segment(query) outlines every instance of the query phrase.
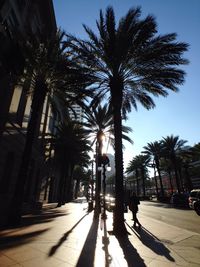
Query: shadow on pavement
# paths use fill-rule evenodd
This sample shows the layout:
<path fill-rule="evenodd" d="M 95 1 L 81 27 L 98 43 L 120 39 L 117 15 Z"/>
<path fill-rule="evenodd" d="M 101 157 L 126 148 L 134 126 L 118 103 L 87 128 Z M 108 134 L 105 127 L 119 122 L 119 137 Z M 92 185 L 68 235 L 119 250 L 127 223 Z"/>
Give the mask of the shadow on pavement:
<path fill-rule="evenodd" d="M 48 254 L 49 257 L 54 255 L 59 247 L 67 240 L 67 238 L 69 235 L 75 228 L 84 218 L 84 217 L 88 215 L 88 213 L 86 213 L 73 227 L 62 236 L 56 245 L 52 247 Z"/>
<path fill-rule="evenodd" d="M 0 228 L 0 234 L 2 234 L 4 230 L 9 230 L 13 232 L 15 232 L 15 230 L 11 230 L 15 228 L 17 232 L 18 230 L 19 232 L 19 228 L 21 228 L 29 226 L 36 224 L 42 224 L 47 223 L 52 221 L 56 218 L 60 216 L 65 216 L 69 214 L 65 212 L 67 211 L 55 209 L 51 209 L 49 210 L 47 209 L 45 210 L 40 211 L 40 213 L 34 214 L 23 215 L 21 219 L 21 221 L 19 225 L 13 226 L 6 225 Z"/>
<path fill-rule="evenodd" d="M 34 224 L 38 224 L 50 222 L 56 218 L 61 216 L 65 216 L 67 215 L 66 211 L 62 210 L 52 209 L 51 210 L 47 210 L 41 211 L 41 213 L 40 214 L 26 215 L 22 217 L 22 221 L 21 222 L 20 227 L 28 226 Z"/>
<path fill-rule="evenodd" d="M 109 238 L 107 232 L 107 228 L 106 219 L 102 219 L 103 221 L 103 225 L 104 235 L 102 237 L 103 250 L 105 251 L 105 267 L 109 267 L 112 261 L 112 257 L 109 253 L 108 247 L 109 245 Z"/>
<path fill-rule="evenodd" d="M 170 255 L 170 251 L 158 238 L 145 228 L 143 226 L 141 229 L 132 227 L 126 223 L 127 225 L 134 233 L 140 240 L 143 244 L 149 248 L 158 255 L 160 255 L 166 257 L 169 261 L 174 262 L 175 262 L 174 258 Z"/>
<path fill-rule="evenodd" d="M 146 266 L 143 259 L 142 259 L 137 251 L 133 246 L 131 242 L 129 241 L 128 236 L 120 237 L 115 237 L 117 238 L 120 245 L 123 251 L 125 260 L 126 260 L 129 267 L 135 266 L 140 267 L 146 267 Z"/>
<path fill-rule="evenodd" d="M 169 203 L 160 202 L 150 201 L 146 201 L 146 203 L 145 204 L 149 206 L 154 206 L 170 209 L 172 208 L 175 209 L 190 210 L 189 206 L 177 205 L 176 205 Z"/>
<path fill-rule="evenodd" d="M 46 229 L 35 231 L 27 233 L 22 234 L 24 233 L 13 235 L 3 236 L 3 238 L 0 234 L 0 250 L 4 250 L 5 249 L 14 247 L 22 245 L 30 242 L 32 238 L 33 238 L 38 235 L 40 235 L 47 231 L 48 231 L 49 228 L 46 228 Z"/>
<path fill-rule="evenodd" d="M 95 248 L 96 250 L 97 235 L 99 222 L 99 218 L 93 218 L 93 221 L 89 231 L 87 237 L 80 255 L 77 263 L 76 267 L 81 267 L 85 266 L 90 267 L 94 266 Z"/>

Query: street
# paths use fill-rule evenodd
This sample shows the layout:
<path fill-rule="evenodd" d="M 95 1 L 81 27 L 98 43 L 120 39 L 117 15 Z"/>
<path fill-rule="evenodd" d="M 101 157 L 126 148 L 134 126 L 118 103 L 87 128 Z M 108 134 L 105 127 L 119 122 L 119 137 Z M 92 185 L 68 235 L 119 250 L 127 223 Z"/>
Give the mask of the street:
<path fill-rule="evenodd" d="M 170 204 L 160 203 L 152 201 L 141 201 L 140 203 L 138 216 L 139 218 L 140 214 L 166 223 L 170 225 L 179 227 L 183 229 L 195 232 L 200 234 L 200 216 L 197 215 L 194 210 L 188 209 L 179 208 L 175 208 Z"/>

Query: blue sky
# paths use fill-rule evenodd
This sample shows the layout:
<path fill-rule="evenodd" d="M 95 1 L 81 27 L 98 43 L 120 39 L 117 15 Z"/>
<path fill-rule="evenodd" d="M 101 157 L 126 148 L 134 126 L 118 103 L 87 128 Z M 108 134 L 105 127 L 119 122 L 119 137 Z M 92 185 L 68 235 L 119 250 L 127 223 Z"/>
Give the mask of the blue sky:
<path fill-rule="evenodd" d="M 155 16 L 158 26 L 158 33 L 163 34 L 175 32 L 178 34 L 178 40 L 190 44 L 189 51 L 184 55 L 191 63 L 183 68 L 187 72 L 184 85 L 179 87 L 180 91 L 177 93 L 169 92 L 168 98 L 155 98 L 156 107 L 152 110 L 148 111 L 138 105 L 138 111 L 133 110 L 129 115 L 129 119 L 126 123 L 133 129 L 133 133 L 129 135 L 134 140 L 134 145 L 125 143 L 126 148 L 124 152 L 124 160 L 125 166 L 134 156 L 139 154 L 147 143 L 155 141 L 172 134 L 177 135 L 181 138 L 188 141 L 187 145 L 193 145 L 200 142 L 200 125 L 199 121 L 200 107 L 200 88 L 199 84 L 200 72 L 199 61 L 200 63 L 200 53 L 199 51 L 200 37 L 199 31 L 200 27 L 200 18 L 199 14 L 200 8 L 200 0 L 170 0 L 166 1 L 162 0 L 114 0 L 110 1 L 104 0 L 74 0 L 68 1 L 54 0 L 54 4 L 57 26 L 70 33 L 75 34 L 77 37 L 86 38 L 82 24 L 85 24 L 96 31 L 96 19 L 98 19 L 100 8 L 104 11 L 108 5 L 113 6 L 117 20 L 126 14 L 129 8 L 137 6 L 141 6 L 142 13 L 142 17 L 151 14 Z"/>

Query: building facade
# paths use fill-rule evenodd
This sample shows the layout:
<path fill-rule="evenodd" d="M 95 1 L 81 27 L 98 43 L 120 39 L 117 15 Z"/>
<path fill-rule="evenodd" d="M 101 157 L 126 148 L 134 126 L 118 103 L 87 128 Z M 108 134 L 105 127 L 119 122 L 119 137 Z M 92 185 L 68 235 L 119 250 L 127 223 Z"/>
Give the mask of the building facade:
<path fill-rule="evenodd" d="M 35 36 L 42 34 L 44 38 L 48 38 L 56 32 L 56 24 L 52 0 L 35 1 L 25 0 L 8 0 L 0 2 L 0 86 L 0 210 L 1 214 L 0 225 L 5 223 L 10 203 L 15 187 L 22 158 L 26 138 L 27 128 L 31 113 L 32 95 L 27 93 L 31 83 L 25 81 L 20 86 L 16 86 L 15 78 L 18 74 L 18 70 L 23 70 L 23 59 L 20 55 L 20 51 L 17 45 L 16 32 L 25 38 L 31 31 Z M 36 203 L 45 199 L 45 193 L 41 195 L 41 188 L 45 185 L 44 181 L 47 174 L 46 165 L 46 158 L 44 145 L 46 145 L 44 141 L 45 137 L 49 132 L 49 124 L 51 112 L 48 100 L 46 98 L 38 123 L 37 136 L 35 139 L 31 161 L 28 172 L 28 180 L 25 187 L 24 203 Z"/>

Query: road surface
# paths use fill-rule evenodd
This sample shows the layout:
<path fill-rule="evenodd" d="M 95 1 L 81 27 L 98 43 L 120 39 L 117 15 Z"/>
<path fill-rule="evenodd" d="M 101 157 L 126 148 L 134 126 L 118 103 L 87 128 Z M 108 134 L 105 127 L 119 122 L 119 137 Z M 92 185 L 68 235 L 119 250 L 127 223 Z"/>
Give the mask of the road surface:
<path fill-rule="evenodd" d="M 178 208 L 174 208 L 171 204 L 159 203 L 155 201 L 141 201 L 139 207 L 139 211 L 138 216 L 143 215 L 148 216 L 157 220 L 162 221 L 168 224 L 179 227 L 183 229 L 189 230 L 200 234 L 200 216 L 197 215 L 194 210 L 188 209 Z"/>

